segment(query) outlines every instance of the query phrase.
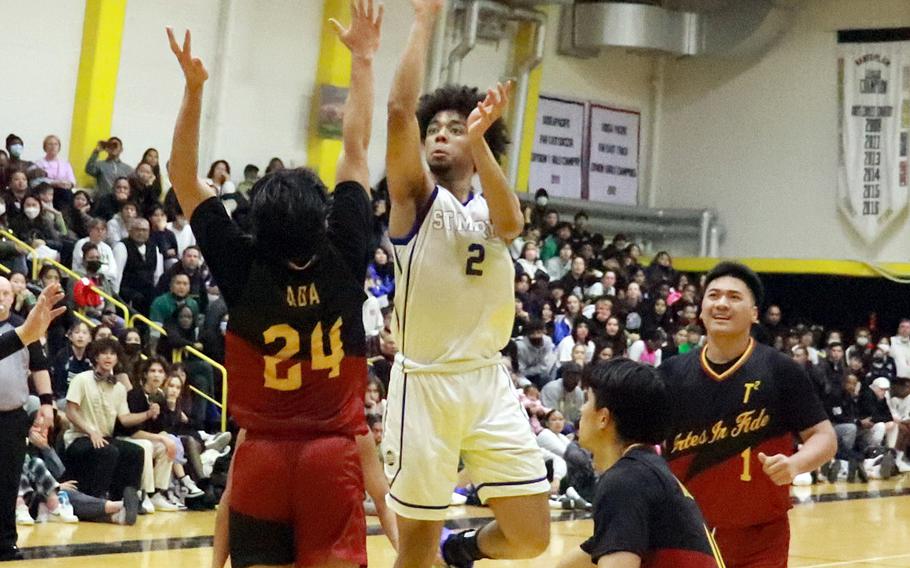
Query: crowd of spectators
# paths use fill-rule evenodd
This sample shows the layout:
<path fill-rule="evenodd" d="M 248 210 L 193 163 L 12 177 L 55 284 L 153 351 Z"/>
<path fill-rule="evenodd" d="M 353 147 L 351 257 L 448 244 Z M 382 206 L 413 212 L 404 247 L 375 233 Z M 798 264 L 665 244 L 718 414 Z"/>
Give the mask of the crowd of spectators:
<path fill-rule="evenodd" d="M 231 434 L 220 432 L 220 410 L 207 400 L 220 398 L 221 385 L 210 362 L 223 363 L 228 312 L 169 184 L 156 149 L 148 148 L 135 168 L 120 159 L 125 145 L 117 136 L 98 143 L 83 169 L 95 180 L 93 188 L 79 188 L 73 166 L 62 157 L 60 139 L 52 134 L 43 139 L 43 157 L 30 161 L 23 138 L 11 133 L 0 156 L 0 270 L 9 282 L 0 281 L 0 299 L 13 317 L 26 317 L 42 287 L 56 281 L 65 285 L 67 312 L 52 324 L 43 347 L 58 411 L 49 438 L 33 430 L 20 486 L 17 521 L 25 525 L 44 520 L 74 522 L 78 519 L 131 524 L 138 513 L 214 507 L 220 489 L 210 481 L 219 470 L 226 472 Z M 256 166 L 246 166 L 243 183 L 234 187 L 226 160 L 213 162 L 207 180 L 238 222 L 245 222 L 248 194 L 260 171 Z M 121 305 L 153 322 L 126 320 Z M 283 167 L 276 157 L 269 168 Z"/>
<path fill-rule="evenodd" d="M 584 400 L 580 379 L 586 365 L 622 356 L 657 368 L 668 359 L 700 347 L 706 338 L 699 317 L 703 284 L 702 275 L 676 271 L 670 253 L 661 250 L 648 260 L 642 256 L 642 247 L 621 233 L 607 238 L 589 230 L 587 213 L 579 211 L 569 223 L 547 204 L 548 197 L 542 189 L 525 211 L 526 229 L 510 246 L 515 266 L 515 311 L 511 342 L 503 349 L 504 361 L 511 369 L 516 392 L 528 414 L 529 423 L 552 466 L 554 496 L 564 495 L 569 487 L 589 496 L 594 473 L 573 436 Z M 840 445 L 838 460 L 823 469 L 820 479 L 866 479 L 868 466 L 872 475 L 885 475 L 881 456 L 891 454 L 895 470 L 910 471 L 906 457 L 910 436 L 910 320 L 903 321 L 894 337 L 862 327 L 847 333 L 810 324 L 795 316 L 788 326 L 779 305 L 769 305 L 752 331 L 755 340 L 774 346 L 805 367 L 836 428 Z M 378 339 L 374 344 L 372 373 L 387 386 L 389 365 L 397 349 L 391 335 L 388 318 L 394 299 L 394 282 L 388 259 L 392 250 L 381 229 L 387 226 L 387 197 L 378 191 L 374 198 L 375 252 L 366 287 L 375 305 L 367 327 Z M 375 314 L 381 309 L 386 316 L 383 325 Z"/>
<path fill-rule="evenodd" d="M 0 232 L 0 248 L 0 261 L 10 282 L 10 313 L 26 316 L 41 286 L 60 280 L 66 285 L 68 313 L 53 324 L 45 344 L 58 411 L 55 440 L 30 439 L 32 449 L 23 474 L 19 519 L 131 521 L 133 509 L 177 511 L 207 492 L 216 462 L 229 451 L 229 436 L 216 434 L 220 411 L 188 387 L 218 400 L 221 385 L 208 361 L 187 351 L 188 347 L 222 363 L 228 313 L 153 148 L 148 148 L 135 168 L 120 160 L 124 143 L 116 137 L 100 142 L 83 169 L 96 180 L 94 189 L 78 189 L 72 165 L 62 158 L 59 137 L 44 138 L 42 159 L 26 161 L 23 140 L 12 133 L 0 153 Z M 511 340 L 503 350 L 503 362 L 512 372 L 514 387 L 547 460 L 555 507 L 588 507 L 596 479 L 590 457 L 573 438 L 585 395 L 579 383 L 586 366 L 620 356 L 653 366 L 702 346 L 704 333 L 699 318 L 702 284 L 700 275 L 678 272 L 666 250 L 644 259 L 641 246 L 622 233 L 606 237 L 589 230 L 587 213 L 581 211 L 569 223 L 548 205 L 546 192 L 541 189 L 525 212 L 526 228 L 509 246 L 515 265 L 515 314 Z M 804 324 L 787 326 L 779 306 L 771 305 L 753 331 L 756 339 L 774 346 L 805 367 L 838 433 L 838 460 L 822 470 L 822 479 L 866 478 L 868 465 L 881 473 L 883 457 L 892 453 L 897 470 L 910 471 L 906 458 L 910 434 L 910 319 L 903 322 L 894 338 L 862 327 L 847 334 Z M 364 400 L 368 424 L 379 443 L 390 368 L 397 350 L 389 324 L 395 298 L 393 253 L 388 235 L 388 195 L 383 182 L 374 190 L 373 255 L 365 282 L 364 324 L 370 349 L 371 377 Z M 256 165 L 246 165 L 241 183 L 233 184 L 229 163 L 219 159 L 208 169 L 207 180 L 236 222 L 247 227 L 250 189 L 260 174 Z M 117 309 L 120 302 L 154 323 L 132 327 Z M 452 501 L 471 499 L 470 480 L 464 477 Z M 284 167 L 275 157 L 265 172 Z M 75 271 L 78 279 L 54 263 Z"/>

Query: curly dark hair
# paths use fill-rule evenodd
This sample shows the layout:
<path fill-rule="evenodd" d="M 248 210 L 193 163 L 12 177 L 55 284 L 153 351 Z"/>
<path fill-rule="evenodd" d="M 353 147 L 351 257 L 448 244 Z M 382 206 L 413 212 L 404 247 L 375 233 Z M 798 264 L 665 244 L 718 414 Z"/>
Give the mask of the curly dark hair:
<path fill-rule="evenodd" d="M 452 85 L 446 85 L 429 94 L 425 94 L 420 98 L 417 111 L 417 115 L 422 140 L 424 140 L 429 124 L 438 113 L 447 110 L 457 112 L 466 119 L 477 106 L 478 102 L 484 100 L 485 94 L 475 87 Z M 504 121 L 500 118 L 488 129 L 484 136 L 486 141 L 497 160 L 504 154 L 510 141 Z"/>

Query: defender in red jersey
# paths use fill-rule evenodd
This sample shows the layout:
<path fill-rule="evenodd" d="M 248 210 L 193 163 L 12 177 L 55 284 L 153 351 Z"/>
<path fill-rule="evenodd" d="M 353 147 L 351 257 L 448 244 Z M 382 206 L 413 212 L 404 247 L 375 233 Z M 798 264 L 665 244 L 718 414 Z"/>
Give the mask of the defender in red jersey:
<path fill-rule="evenodd" d="M 175 130 L 170 169 L 174 189 L 228 307 L 230 318 L 226 339 L 226 362 L 230 384 L 229 409 L 246 435 L 234 458 L 230 495 L 230 554 L 233 566 L 280 565 L 343 567 L 366 565 L 363 476 L 355 436 L 366 433 L 362 398 L 366 383 L 365 336 L 362 321 L 363 287 L 369 255 L 371 207 L 368 191 L 367 151 L 372 117 L 372 58 L 379 46 L 382 7 L 374 8 L 372 0 L 353 1 L 352 25 L 348 30 L 334 22 L 341 41 L 352 51 L 352 83 L 345 110 L 343 153 L 337 168 L 337 185 L 331 199 L 318 175 L 305 169 L 275 171 L 258 181 L 250 192 L 251 235 L 237 226 L 213 192 L 198 176 L 198 135 L 203 85 L 208 76 L 202 62 L 191 55 L 189 31 L 181 48 L 168 28 L 170 44 L 186 76 L 186 90 Z"/>
<path fill-rule="evenodd" d="M 831 459 L 836 451 L 836 435 L 804 371 L 786 356 L 750 338 L 750 329 L 757 317 L 763 293 L 760 278 L 743 264 L 723 262 L 708 274 L 701 316 L 707 330 L 706 347 L 669 360 L 660 367 L 674 403 L 671 414 L 672 428 L 666 442 L 669 467 L 694 496 L 715 535 L 726 564 L 732 568 L 774 568 L 788 565 L 790 485 L 797 474 L 814 470 Z M 802 447 L 794 453 L 795 436 L 801 440 Z"/>
<path fill-rule="evenodd" d="M 595 468 L 602 473 L 597 485 L 593 516 L 594 535 L 563 558 L 558 568 L 586 568 L 593 565 L 604 568 L 724 568 L 723 560 L 694 500 L 653 449 L 666 436 L 671 404 L 665 385 L 654 368 L 626 359 L 616 359 L 587 367 L 583 381 L 587 393 L 580 424 L 579 443 L 593 454 Z"/>

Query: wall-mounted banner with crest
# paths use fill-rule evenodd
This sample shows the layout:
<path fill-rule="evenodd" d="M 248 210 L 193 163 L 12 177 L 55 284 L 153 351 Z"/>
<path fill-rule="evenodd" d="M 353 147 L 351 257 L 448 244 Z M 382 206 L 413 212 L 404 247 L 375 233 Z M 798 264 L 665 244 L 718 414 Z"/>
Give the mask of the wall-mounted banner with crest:
<path fill-rule="evenodd" d="M 838 46 L 839 157 L 837 193 L 839 208 L 866 242 L 874 242 L 908 205 L 908 134 L 910 130 L 910 29 L 894 30 L 860 30 L 840 32 Z"/>

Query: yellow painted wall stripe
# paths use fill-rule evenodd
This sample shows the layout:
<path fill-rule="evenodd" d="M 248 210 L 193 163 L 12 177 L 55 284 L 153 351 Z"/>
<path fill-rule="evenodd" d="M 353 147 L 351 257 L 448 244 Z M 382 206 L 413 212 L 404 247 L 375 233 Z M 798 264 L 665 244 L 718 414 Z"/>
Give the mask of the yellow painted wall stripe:
<path fill-rule="evenodd" d="M 757 272 L 764 273 L 835 275 L 861 277 L 880 277 L 881 273 L 875 269 L 877 267 L 895 276 L 904 277 L 910 277 L 910 263 L 882 263 L 874 266 L 862 261 L 849 260 L 763 258 L 739 258 L 731 259 L 745 264 Z M 710 270 L 723 259 L 699 257 L 675 257 L 673 261 L 674 268 L 681 271 L 692 272 L 702 272 Z"/>
<path fill-rule="evenodd" d="M 340 140 L 321 138 L 318 131 L 319 109 L 319 90 L 321 85 L 330 85 L 338 87 L 350 87 L 351 57 L 349 51 L 338 39 L 329 21 L 332 17 L 347 26 L 350 21 L 349 0 L 323 0 L 323 7 L 320 49 L 316 79 L 316 89 L 311 110 L 308 130 L 307 161 L 310 168 L 317 172 L 328 188 L 334 188 L 338 160 L 342 150 L 342 144 Z"/>
<path fill-rule="evenodd" d="M 513 144 L 520 144 L 520 150 L 519 167 L 515 190 L 522 192 L 529 191 L 529 178 L 538 106 L 543 64 L 542 63 L 529 73 L 528 94 L 522 131 L 512 133 Z M 530 22 L 524 22 L 519 25 L 518 32 L 516 36 L 513 65 L 516 66 L 532 54 L 534 50 L 534 24 Z M 514 114 L 512 123 L 514 126 Z"/>
<path fill-rule="evenodd" d="M 110 137 L 121 51 L 121 43 L 124 29 L 127 0 L 86 0 L 82 42 L 73 113 L 69 152 L 69 158 L 73 166 L 79 186 L 94 186 L 94 179 L 83 172 L 85 163 L 99 140 Z"/>

